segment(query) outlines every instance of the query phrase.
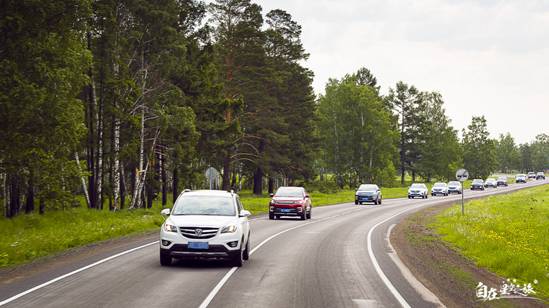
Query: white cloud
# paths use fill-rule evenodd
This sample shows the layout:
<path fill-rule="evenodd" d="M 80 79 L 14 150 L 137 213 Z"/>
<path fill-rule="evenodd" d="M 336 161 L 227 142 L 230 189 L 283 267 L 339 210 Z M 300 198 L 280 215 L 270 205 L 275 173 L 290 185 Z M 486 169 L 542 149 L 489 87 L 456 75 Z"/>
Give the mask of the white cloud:
<path fill-rule="evenodd" d="M 263 6 L 265 13 L 270 9 L 279 8 L 288 11 L 303 27 L 303 43 L 311 55 L 306 65 L 315 72 L 314 88 L 317 93 L 321 93 L 327 80 L 332 77 L 340 77 L 363 66 L 370 68 L 377 77 L 384 91 L 400 80 L 416 85 L 419 89 L 439 91 L 445 99 L 447 111 L 455 127 L 460 129 L 466 126 L 473 115 L 485 115 L 488 120 L 488 125 L 494 137 L 501 133 L 510 132 L 520 142 L 530 141 L 539 133 L 549 133 L 549 1 L 476 1 L 438 0 L 404 1 L 364 0 L 316 1 L 264 0 L 256 2 Z"/>

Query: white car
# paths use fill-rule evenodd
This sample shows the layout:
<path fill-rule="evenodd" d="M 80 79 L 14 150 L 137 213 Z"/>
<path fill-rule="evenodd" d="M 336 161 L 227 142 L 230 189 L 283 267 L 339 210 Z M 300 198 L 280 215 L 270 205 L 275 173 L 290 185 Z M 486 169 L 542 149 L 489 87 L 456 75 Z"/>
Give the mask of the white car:
<path fill-rule="evenodd" d="M 170 266 L 173 258 L 180 259 L 229 259 L 234 266 L 242 266 L 244 261 L 249 258 L 249 249 L 250 229 L 248 217 L 251 212 L 244 210 L 238 195 L 233 192 L 210 190 L 191 191 L 185 190 L 177 199 L 172 210 L 164 209 L 161 213 L 166 219 L 160 229 L 160 262 L 162 266 Z"/>
<path fill-rule="evenodd" d="M 426 199 L 428 196 L 428 189 L 425 184 L 421 183 L 415 183 L 410 186 L 410 187 L 408 191 L 408 197 L 409 199 L 417 197 L 420 197 Z"/>
<path fill-rule="evenodd" d="M 456 181 L 450 181 L 448 184 L 448 192 L 449 194 L 452 193 L 462 194 L 462 186 L 460 182 Z"/>
<path fill-rule="evenodd" d="M 446 183 L 440 182 L 438 182 L 434 184 L 431 190 L 431 194 L 432 196 L 439 195 L 448 196 L 448 186 Z"/>

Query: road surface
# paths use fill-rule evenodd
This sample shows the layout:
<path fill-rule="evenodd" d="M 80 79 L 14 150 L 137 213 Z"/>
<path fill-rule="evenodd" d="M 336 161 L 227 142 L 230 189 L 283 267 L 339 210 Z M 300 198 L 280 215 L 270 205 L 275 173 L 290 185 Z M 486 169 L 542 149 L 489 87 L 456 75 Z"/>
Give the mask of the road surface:
<path fill-rule="evenodd" d="M 312 220 L 303 221 L 291 219 L 275 220 L 259 217 L 252 220 L 252 255 L 242 268 L 232 268 L 221 262 L 202 262 L 195 264 L 180 262 L 170 267 L 160 267 L 156 236 L 131 243 L 126 247 L 111 251 L 103 251 L 92 256 L 42 270 L 33 275 L 0 284 L 0 303 L 7 307 L 229 307 L 436 307 L 423 294 L 419 294 L 388 255 L 391 251 L 386 240 L 389 227 L 414 211 L 453 200 L 461 200 L 459 195 L 444 197 L 430 197 L 426 200 L 386 199 L 382 205 L 355 205 L 350 203 L 314 208 Z M 466 191 L 466 198 L 479 197 L 547 183 L 549 181 L 534 181 L 524 184 L 477 192 Z M 121 252 L 124 254 L 107 260 L 103 259 Z M 144 245 L 146 246 L 129 252 L 125 250 Z"/>

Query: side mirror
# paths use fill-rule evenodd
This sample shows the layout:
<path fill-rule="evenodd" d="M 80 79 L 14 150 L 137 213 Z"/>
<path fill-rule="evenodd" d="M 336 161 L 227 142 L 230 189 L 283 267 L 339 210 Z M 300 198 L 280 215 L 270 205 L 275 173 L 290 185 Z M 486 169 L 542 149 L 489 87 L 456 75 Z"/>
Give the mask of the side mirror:
<path fill-rule="evenodd" d="M 311 195 L 307 194 L 306 193 L 305 198 L 310 198 L 310 196 Z"/>
<path fill-rule="evenodd" d="M 274 193 L 270 193 L 269 195 L 271 198 L 274 197 Z"/>
<path fill-rule="evenodd" d="M 166 218 L 171 215 L 170 214 L 171 210 L 168 208 L 164 209 L 159 213 L 164 217 Z"/>
<path fill-rule="evenodd" d="M 246 217 L 251 216 L 251 213 L 249 211 L 245 210 L 241 210 L 239 216 L 240 217 Z"/>

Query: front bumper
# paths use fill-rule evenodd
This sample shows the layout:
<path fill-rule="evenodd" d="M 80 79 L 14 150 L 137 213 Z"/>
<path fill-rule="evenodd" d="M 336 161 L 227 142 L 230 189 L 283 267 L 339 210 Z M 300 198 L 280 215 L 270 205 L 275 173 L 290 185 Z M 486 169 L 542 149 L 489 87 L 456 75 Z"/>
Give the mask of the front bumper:
<path fill-rule="evenodd" d="M 301 211 L 296 207 L 277 207 L 276 205 L 271 207 L 270 213 L 275 214 L 273 215 L 288 216 L 301 216 L 303 213 L 303 207 Z"/>
<path fill-rule="evenodd" d="M 471 190 L 484 190 L 484 186 L 471 186 Z"/>
<path fill-rule="evenodd" d="M 355 201 L 360 202 L 373 202 L 377 200 L 377 196 L 373 195 L 362 195 L 358 196 L 355 196 Z"/>
<path fill-rule="evenodd" d="M 199 259 L 197 258 L 206 259 L 231 259 L 239 255 L 240 251 L 227 249 L 224 245 L 211 245 L 206 249 L 189 249 L 187 244 L 174 244 L 167 248 L 161 246 L 161 254 L 169 254 L 171 257 L 181 259 Z"/>
<path fill-rule="evenodd" d="M 415 192 L 409 192 L 408 195 L 408 197 L 424 197 L 426 194 L 427 193 Z"/>
<path fill-rule="evenodd" d="M 160 245 L 161 251 L 168 252 L 174 257 L 178 257 L 182 258 L 187 256 L 220 257 L 225 257 L 239 252 L 242 243 L 243 235 L 242 231 L 239 227 L 235 233 L 218 233 L 211 238 L 205 239 L 193 239 L 185 237 L 179 232 L 167 232 L 163 230 L 160 231 Z M 190 242 L 208 242 L 208 249 L 204 250 L 200 249 L 188 249 L 187 245 Z M 229 243 L 234 243 L 238 243 L 233 247 L 229 246 Z"/>
<path fill-rule="evenodd" d="M 449 195 L 451 193 L 461 193 L 461 190 L 459 189 L 449 189 L 448 191 Z"/>
<path fill-rule="evenodd" d="M 448 191 L 446 190 L 443 190 L 439 191 L 432 191 L 431 194 L 434 195 L 444 195 L 448 194 Z"/>

